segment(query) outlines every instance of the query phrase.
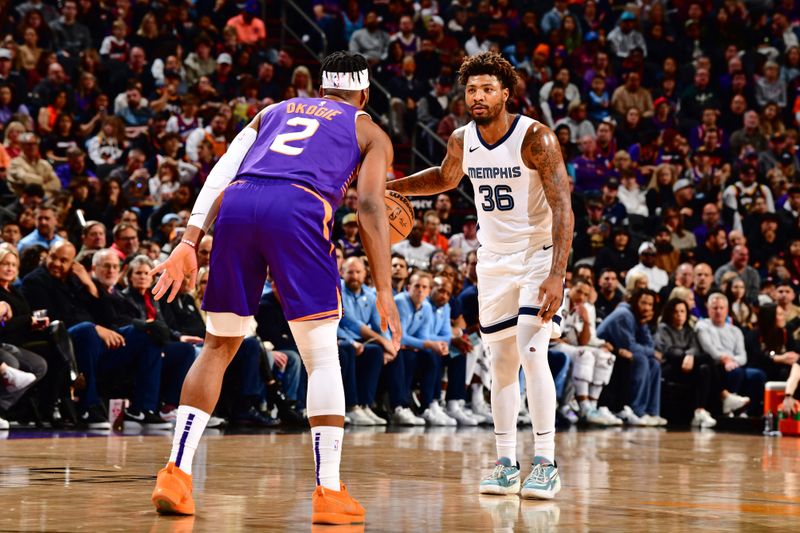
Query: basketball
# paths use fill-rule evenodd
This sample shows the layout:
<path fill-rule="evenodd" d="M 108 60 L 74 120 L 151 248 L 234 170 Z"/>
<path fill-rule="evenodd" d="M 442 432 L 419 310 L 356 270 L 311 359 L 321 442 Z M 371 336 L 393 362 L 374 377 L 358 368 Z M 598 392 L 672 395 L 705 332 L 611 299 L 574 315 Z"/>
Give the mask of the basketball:
<path fill-rule="evenodd" d="M 407 197 L 395 191 L 388 190 L 385 193 L 385 203 L 390 229 L 390 238 L 391 244 L 395 244 L 405 239 L 412 229 L 414 218 L 414 209 Z"/>

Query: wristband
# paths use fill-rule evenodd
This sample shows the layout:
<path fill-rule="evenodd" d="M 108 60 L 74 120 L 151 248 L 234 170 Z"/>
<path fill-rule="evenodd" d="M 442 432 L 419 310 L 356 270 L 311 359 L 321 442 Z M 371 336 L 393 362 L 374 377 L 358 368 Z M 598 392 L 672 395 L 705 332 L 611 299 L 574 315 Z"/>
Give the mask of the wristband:
<path fill-rule="evenodd" d="M 181 240 L 181 243 L 184 243 L 188 245 L 194 249 L 196 249 L 196 243 L 190 240 L 184 238 L 184 239 Z"/>

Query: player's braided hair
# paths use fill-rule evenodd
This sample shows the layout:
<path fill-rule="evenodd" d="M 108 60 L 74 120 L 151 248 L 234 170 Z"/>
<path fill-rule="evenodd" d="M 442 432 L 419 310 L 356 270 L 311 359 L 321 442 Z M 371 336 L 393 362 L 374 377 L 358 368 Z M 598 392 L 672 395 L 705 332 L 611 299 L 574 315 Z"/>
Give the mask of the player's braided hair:
<path fill-rule="evenodd" d="M 321 66 L 321 72 L 352 72 L 359 73 L 364 70 L 369 70 L 369 66 L 366 59 L 361 54 L 344 51 L 338 51 L 332 53 L 323 59 Z M 325 91 L 329 92 L 332 91 L 328 89 Z"/>
<path fill-rule="evenodd" d="M 503 88 L 513 90 L 517 82 L 517 75 L 511 63 L 498 54 L 493 52 L 484 52 L 482 53 L 468 57 L 464 60 L 459 70 L 459 84 L 465 86 L 469 77 L 479 75 L 492 75 L 497 77 Z"/>

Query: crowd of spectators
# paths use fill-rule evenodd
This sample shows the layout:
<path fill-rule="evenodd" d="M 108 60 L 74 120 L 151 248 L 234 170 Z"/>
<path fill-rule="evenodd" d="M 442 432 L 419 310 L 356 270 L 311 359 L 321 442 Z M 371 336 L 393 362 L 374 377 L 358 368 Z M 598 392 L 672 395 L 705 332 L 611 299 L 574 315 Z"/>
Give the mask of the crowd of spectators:
<path fill-rule="evenodd" d="M 566 328 L 549 353 L 564 420 L 604 425 L 664 425 L 666 417 L 710 428 L 720 416 L 759 412 L 765 380 L 784 380 L 797 365 L 800 336 L 800 177 L 797 151 L 800 110 L 800 14 L 793 0 L 614 4 L 595 0 L 539 2 L 497 0 L 407 1 L 314 0 L 297 2 L 326 35 L 329 50 L 350 49 L 368 57 L 374 80 L 388 91 L 389 99 L 375 86 L 370 110 L 400 147 L 415 139 L 419 151 L 436 159 L 450 134 L 470 119 L 455 73 L 466 56 L 489 50 L 503 54 L 517 69 L 518 80 L 509 95 L 508 111 L 532 116 L 555 130 L 572 182 L 576 232 L 563 314 Z M 205 335 L 201 305 L 213 239 L 209 234 L 197 247 L 201 268 L 195 288 L 186 284 L 173 304 L 151 300 L 149 266 L 164 259 L 186 226 L 194 197 L 233 136 L 264 106 L 290 97 L 316 95 L 315 65 L 301 62 L 301 47 L 279 46 L 265 23 L 278 12 L 257 0 L 180 2 L 29 0 L 0 6 L 0 316 L 0 416 L 16 421 L 108 428 L 105 399 L 129 398 L 123 422 L 161 428 L 173 417 L 181 382 Z M 358 234 L 356 188 L 350 188 L 335 215 L 334 234 L 341 267 L 344 316 L 338 332 L 349 419 L 353 424 L 473 425 L 491 420 L 486 398 L 490 362 L 480 340 L 475 267 L 478 242 L 474 207 L 458 193 L 415 201 L 418 216 L 409 238 L 393 247 L 392 276 L 406 334 L 396 353 L 376 318 L 369 271 Z M 216 419 L 262 426 L 301 421 L 306 377 L 277 295 L 267 283 L 254 325 L 229 371 Z M 389 180 L 413 170 L 400 148 Z"/>

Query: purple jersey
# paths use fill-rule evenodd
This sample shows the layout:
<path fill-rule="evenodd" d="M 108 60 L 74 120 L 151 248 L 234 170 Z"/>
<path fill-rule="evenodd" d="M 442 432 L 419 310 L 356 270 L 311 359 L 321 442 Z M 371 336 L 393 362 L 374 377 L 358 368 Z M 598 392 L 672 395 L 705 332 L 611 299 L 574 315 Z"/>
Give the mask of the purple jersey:
<path fill-rule="evenodd" d="M 346 103 L 322 98 L 294 98 L 278 104 L 262 117 L 257 138 L 241 165 L 237 178 L 265 178 L 282 179 L 311 188 L 321 195 L 333 206 L 339 205 L 348 186 L 354 177 L 361 159 L 361 153 L 356 134 L 355 123 L 359 110 L 355 107 Z"/>

